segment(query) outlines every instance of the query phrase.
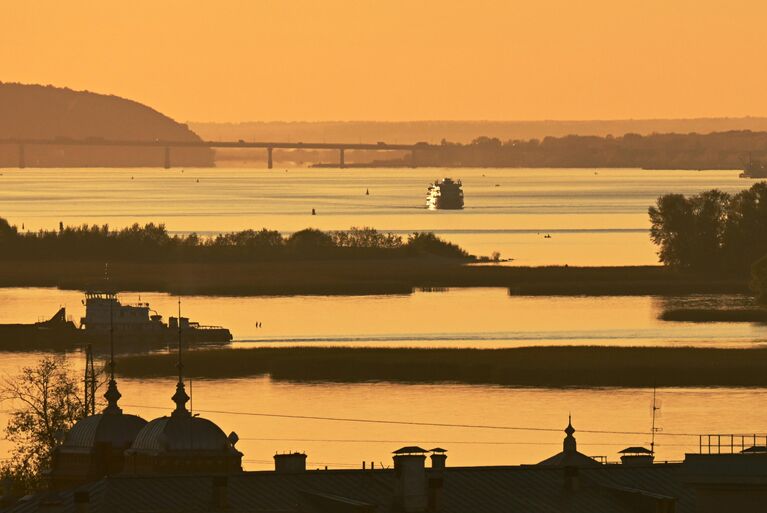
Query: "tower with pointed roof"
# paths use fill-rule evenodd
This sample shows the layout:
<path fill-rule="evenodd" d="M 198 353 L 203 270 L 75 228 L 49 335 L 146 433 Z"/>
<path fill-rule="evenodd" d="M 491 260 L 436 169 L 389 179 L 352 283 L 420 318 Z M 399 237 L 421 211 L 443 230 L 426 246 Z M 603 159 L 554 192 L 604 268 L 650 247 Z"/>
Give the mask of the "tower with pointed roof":
<path fill-rule="evenodd" d="M 181 329 L 179 325 L 178 340 L 178 358 L 177 362 L 178 376 L 175 392 L 171 399 L 176 406 L 169 416 L 160 417 L 149 422 L 136 437 L 130 449 L 126 453 L 126 473 L 142 475 L 173 474 L 228 474 L 242 472 L 242 454 L 234 447 L 236 436 L 227 436 L 214 422 L 192 414 L 185 405 L 190 399 L 186 392 L 183 370 Z M 181 315 L 179 299 L 179 319 Z"/>
<path fill-rule="evenodd" d="M 104 397 L 108 403 L 101 413 L 86 416 L 76 423 L 67 434 L 62 445 L 56 449 L 50 474 L 51 485 L 55 489 L 62 489 L 88 482 L 110 475 L 120 474 L 123 470 L 125 462 L 125 451 L 130 447 L 141 430 L 148 422 L 137 415 L 124 414 L 118 403 L 121 397 L 115 377 L 115 359 L 113 326 L 110 309 L 110 343 L 109 378 L 107 390 Z"/>
<path fill-rule="evenodd" d="M 563 448 L 562 452 L 556 454 L 538 463 L 541 466 L 581 467 L 598 466 L 602 464 L 577 450 L 577 443 L 574 436 L 575 429 L 572 425 L 572 420 L 570 415 L 568 415 L 568 424 L 564 431 L 566 435 L 563 441 Z"/>

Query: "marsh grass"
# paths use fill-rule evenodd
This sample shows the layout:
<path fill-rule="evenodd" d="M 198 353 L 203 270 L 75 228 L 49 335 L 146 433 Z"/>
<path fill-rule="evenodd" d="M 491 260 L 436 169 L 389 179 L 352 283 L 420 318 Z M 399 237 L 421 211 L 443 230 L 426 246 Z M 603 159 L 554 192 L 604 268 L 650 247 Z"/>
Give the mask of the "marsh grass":
<path fill-rule="evenodd" d="M 735 322 L 758 323 L 767 323 L 767 310 L 763 309 L 754 308 L 752 309 L 673 309 L 664 311 L 660 317 L 663 320 L 668 321 L 691 322 L 703 323 L 710 322 Z"/>
<path fill-rule="evenodd" d="M 711 386 L 767 386 L 767 349 L 735 349 L 616 347 L 581 346 L 577 347 L 532 347 L 504 349 L 313 348 L 309 347 L 220 349 L 192 351 L 185 356 L 185 370 L 190 377 L 208 379 L 242 378 L 267 374 L 278 380 L 344 382 L 384 381 L 414 383 L 454 382 L 458 383 L 513 386 L 568 387 L 632 387 L 671 386 L 688 387 Z M 133 378 L 170 378 L 176 373 L 174 354 L 154 354 L 122 357 L 118 369 L 123 376 Z"/>
<path fill-rule="evenodd" d="M 376 260 L 343 260 L 189 263 L 115 261 L 109 263 L 111 286 L 118 290 L 167 292 L 177 294 L 249 296 L 264 295 L 299 295 L 407 294 L 419 288 L 482 287 L 504 287 L 513 295 L 677 295 L 695 293 L 749 293 L 746 279 L 712 279 L 708 276 L 682 273 L 658 266 L 614 267 L 519 267 L 495 265 L 466 265 L 451 259 L 435 257 L 416 258 Z M 104 260 L 58 261 L 53 258 L 46 261 L 4 261 L 0 266 L 0 287 L 57 287 L 62 289 L 85 290 L 103 286 Z"/>

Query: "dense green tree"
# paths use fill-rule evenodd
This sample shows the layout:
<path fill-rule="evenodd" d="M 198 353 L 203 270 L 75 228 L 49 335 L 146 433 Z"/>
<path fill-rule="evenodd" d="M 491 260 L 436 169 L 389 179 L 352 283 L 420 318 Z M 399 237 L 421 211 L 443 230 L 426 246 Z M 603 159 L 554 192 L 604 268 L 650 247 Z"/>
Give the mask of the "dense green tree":
<path fill-rule="evenodd" d="M 650 236 L 652 241 L 660 247 L 658 253 L 660 261 L 666 265 L 674 267 L 689 267 L 692 261 L 694 229 L 694 220 L 691 206 L 686 198 L 680 194 L 668 194 L 658 198 L 656 206 L 649 207 L 649 214 L 651 222 Z"/>
<path fill-rule="evenodd" d="M 657 203 L 648 210 L 651 223 L 650 237 L 658 247 L 659 260 L 668 266 L 699 271 L 713 271 L 731 274 L 746 274 L 752 263 L 767 253 L 767 183 L 761 182 L 733 196 L 718 190 L 708 191 L 689 197 L 677 194 L 669 194 L 658 198 Z"/>

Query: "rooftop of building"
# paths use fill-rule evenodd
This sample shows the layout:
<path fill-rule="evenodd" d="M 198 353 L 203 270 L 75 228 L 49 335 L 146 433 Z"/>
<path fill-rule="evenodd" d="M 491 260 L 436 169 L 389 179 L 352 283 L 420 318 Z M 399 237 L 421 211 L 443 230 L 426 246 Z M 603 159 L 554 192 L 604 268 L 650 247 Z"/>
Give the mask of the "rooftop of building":
<path fill-rule="evenodd" d="M 566 475 L 563 468 L 530 466 L 455 467 L 444 470 L 443 513 L 478 511 L 490 513 L 511 511 L 544 512 L 562 511 L 591 513 L 608 512 L 613 513 L 634 512 L 631 499 L 641 497 L 675 501 L 677 513 L 694 512 L 692 492 L 681 482 L 682 464 L 656 464 L 644 466 L 605 465 L 580 470 L 578 490 L 569 491 L 565 484 Z M 223 486 L 227 512 L 284 512 L 323 513 L 331 511 L 363 511 L 386 513 L 396 511 L 393 501 L 396 476 L 392 469 L 380 470 L 320 470 L 294 474 L 283 474 L 271 471 L 245 472 L 228 476 Z M 56 495 L 39 495 L 18 503 L 8 511 L 15 513 L 39 512 L 45 503 L 56 513 L 76 513 L 75 492 L 87 492 L 90 513 L 151 511 L 156 512 L 199 512 L 215 510 L 217 487 L 221 487 L 221 476 L 114 476 Z"/>

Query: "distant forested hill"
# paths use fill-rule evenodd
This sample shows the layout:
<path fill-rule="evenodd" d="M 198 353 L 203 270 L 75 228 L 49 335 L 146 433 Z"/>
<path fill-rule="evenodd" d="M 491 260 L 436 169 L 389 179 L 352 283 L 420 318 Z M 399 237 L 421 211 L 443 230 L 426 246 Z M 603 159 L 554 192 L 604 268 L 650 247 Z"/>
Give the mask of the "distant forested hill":
<path fill-rule="evenodd" d="M 189 122 L 190 127 L 203 138 L 209 140 L 263 140 L 346 142 L 350 143 L 383 141 L 401 143 L 416 143 L 421 141 L 438 144 L 444 139 L 456 143 L 466 144 L 482 136 L 507 140 L 524 140 L 573 135 L 603 136 L 612 135 L 617 137 L 629 133 L 648 135 L 655 133 L 700 134 L 742 130 L 767 131 L 767 118 L 751 117 L 735 118 L 608 120 L 559 121 L 555 120 L 529 121 L 406 121 L 390 122 L 368 121 L 304 122 L 264 122 L 218 123 Z"/>
<path fill-rule="evenodd" d="M 193 141 L 201 139 L 185 125 L 177 122 L 149 107 L 134 101 L 114 96 L 47 86 L 10 83 L 0 83 L 0 139 L 17 138 L 40 139 L 68 138 L 73 139 L 100 138 L 114 140 L 152 140 Z M 29 145 L 24 149 L 27 167 L 127 167 L 138 166 L 161 167 L 164 162 L 164 148 L 40 146 Z M 205 148 L 172 149 L 172 162 L 174 166 L 213 166 L 213 151 Z M 0 167 L 13 167 L 18 165 L 19 151 L 17 146 L 0 145 Z"/>
<path fill-rule="evenodd" d="M 440 151 L 419 151 L 418 166 L 542 167 L 631 167 L 669 169 L 741 169 L 750 158 L 767 160 L 767 118 L 712 118 L 708 119 L 586 121 L 520 121 L 516 122 L 474 121 L 362 122 L 276 122 L 230 124 L 224 123 L 189 123 L 206 140 L 234 140 L 287 141 L 416 143 L 422 141 L 440 145 Z M 346 153 L 346 165 L 410 166 L 410 155 L 367 151 L 350 151 Z M 337 162 L 337 153 L 308 150 L 276 150 L 274 160 L 299 164 Z M 265 151 L 219 150 L 216 155 L 220 162 L 239 165 L 238 160 L 260 162 L 265 158 Z"/>
<path fill-rule="evenodd" d="M 754 132 L 745 130 L 702 134 L 653 134 L 644 136 L 630 133 L 619 137 L 576 136 L 550 137 L 540 139 L 502 141 L 498 138 L 480 137 L 468 144 L 443 142 L 436 151 L 419 151 L 418 164 L 425 166 L 479 167 L 626 168 L 669 169 L 742 169 L 750 159 L 767 160 L 767 132 Z M 409 161 L 404 159 L 392 165 L 409 165 Z"/>

